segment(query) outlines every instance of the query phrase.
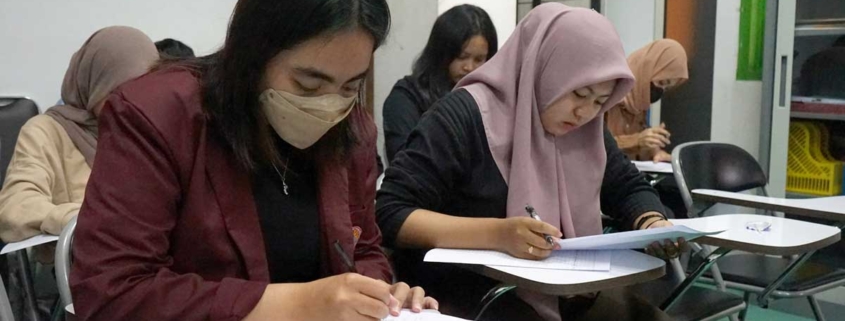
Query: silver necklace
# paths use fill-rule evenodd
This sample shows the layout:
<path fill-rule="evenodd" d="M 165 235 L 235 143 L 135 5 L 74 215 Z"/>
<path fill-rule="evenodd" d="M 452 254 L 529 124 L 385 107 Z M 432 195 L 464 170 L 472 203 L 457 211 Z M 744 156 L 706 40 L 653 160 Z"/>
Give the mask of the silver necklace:
<path fill-rule="evenodd" d="M 282 181 L 283 187 L 283 191 L 285 195 L 289 195 L 288 186 L 286 183 L 286 175 L 289 165 L 289 158 L 286 158 L 284 169 L 284 173 L 280 172 L 275 164 L 273 164 L 273 167 L 281 179 Z"/>

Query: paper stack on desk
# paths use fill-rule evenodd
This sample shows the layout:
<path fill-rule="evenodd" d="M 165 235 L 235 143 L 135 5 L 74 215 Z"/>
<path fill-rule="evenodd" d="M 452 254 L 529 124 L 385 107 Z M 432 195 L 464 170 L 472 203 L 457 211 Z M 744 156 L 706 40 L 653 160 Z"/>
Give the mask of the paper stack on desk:
<path fill-rule="evenodd" d="M 674 240 L 680 238 L 690 241 L 702 236 L 721 233 L 722 231 L 706 233 L 684 226 L 669 227 L 582 237 L 559 240 L 561 250 L 555 251 L 547 258 L 543 260 L 528 260 L 516 258 L 502 252 L 483 250 L 442 249 L 434 249 L 429 251 L 424 258 L 425 262 L 503 266 L 545 269 L 587 271 L 610 271 L 612 257 L 615 250 L 644 249 L 656 241 L 661 243 L 666 239 Z"/>
<path fill-rule="evenodd" d="M 657 228 L 625 232 L 580 237 L 569 239 L 563 239 L 559 241 L 561 250 L 611 250 L 634 249 L 643 249 L 647 247 L 652 243 L 656 241 L 661 243 L 666 239 L 675 240 L 679 238 L 684 238 L 687 242 L 702 236 L 717 234 L 724 231 L 704 232 L 700 231 L 684 226 L 673 226 L 671 227 Z"/>

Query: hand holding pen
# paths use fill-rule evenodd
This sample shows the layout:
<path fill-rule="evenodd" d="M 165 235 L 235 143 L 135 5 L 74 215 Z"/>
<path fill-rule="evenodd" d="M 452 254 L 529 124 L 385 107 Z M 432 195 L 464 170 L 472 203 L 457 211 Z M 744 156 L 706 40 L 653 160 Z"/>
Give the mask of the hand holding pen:
<path fill-rule="evenodd" d="M 526 212 L 534 219 L 541 222 L 543 221 L 535 211 L 533 207 L 529 205 L 526 205 L 525 208 Z M 543 234 L 544 238 L 549 245 L 553 245 L 554 243 L 553 239 L 552 238 L 549 234 Z"/>
<path fill-rule="evenodd" d="M 439 303 L 434 299 L 425 295 L 425 291 L 420 287 L 411 287 L 402 281 L 388 286 L 389 297 L 387 297 L 387 301 L 383 301 L 387 306 L 390 315 L 397 316 L 403 308 L 409 309 L 414 312 L 420 312 L 425 309 L 439 310 Z M 347 268 L 349 272 L 354 273 L 355 278 L 361 277 L 375 281 L 364 276 L 360 276 L 353 261 L 346 253 L 338 241 L 334 242 L 334 250 Z M 386 285 L 383 281 L 376 281 Z M 380 299 L 384 299 L 383 295 Z"/>
<path fill-rule="evenodd" d="M 512 217 L 502 220 L 500 232 L 497 238 L 497 244 L 496 249 L 518 258 L 537 260 L 543 259 L 549 256 L 552 250 L 559 249 L 558 240 L 562 235 L 558 228 L 534 218 L 524 216 L 522 217 Z"/>

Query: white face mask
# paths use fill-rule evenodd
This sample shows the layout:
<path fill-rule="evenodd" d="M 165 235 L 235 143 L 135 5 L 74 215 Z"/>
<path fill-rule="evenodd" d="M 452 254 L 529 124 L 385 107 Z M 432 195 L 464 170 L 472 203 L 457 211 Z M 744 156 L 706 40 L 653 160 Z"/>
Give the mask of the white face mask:
<path fill-rule="evenodd" d="M 323 135 L 349 115 L 358 95 L 347 98 L 336 94 L 332 94 L 315 97 L 306 97 L 298 96 L 282 91 L 267 88 L 259 97 L 263 112 L 271 125 L 280 137 L 293 146 L 300 149 L 308 148 L 318 141 Z"/>

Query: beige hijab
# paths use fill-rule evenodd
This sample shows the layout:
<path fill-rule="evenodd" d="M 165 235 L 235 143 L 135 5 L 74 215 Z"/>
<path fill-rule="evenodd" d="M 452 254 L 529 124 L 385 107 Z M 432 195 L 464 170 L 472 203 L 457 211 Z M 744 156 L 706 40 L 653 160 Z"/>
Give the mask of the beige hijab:
<path fill-rule="evenodd" d="M 53 118 L 64 128 L 75 145 L 79 149 L 89 166 L 93 166 L 97 143 L 98 128 L 93 109 L 108 96 L 110 92 L 123 83 L 146 73 L 159 57 L 156 47 L 150 38 L 142 32 L 131 27 L 115 26 L 102 29 L 94 33 L 72 57 L 63 81 L 61 97 L 65 105 L 54 106 L 45 113 Z"/>
<path fill-rule="evenodd" d="M 675 86 L 679 85 L 688 79 L 687 55 L 681 44 L 671 39 L 662 39 L 653 42 L 631 54 L 628 58 L 628 63 L 636 79 L 636 84 L 634 88 L 620 104 L 619 108 L 613 108 L 606 115 L 608 129 L 615 136 L 636 134 L 645 129 L 646 123 L 645 119 L 646 115 L 645 111 L 649 110 L 651 103 L 651 83 L 662 80 L 675 79 L 682 79 Z"/>

